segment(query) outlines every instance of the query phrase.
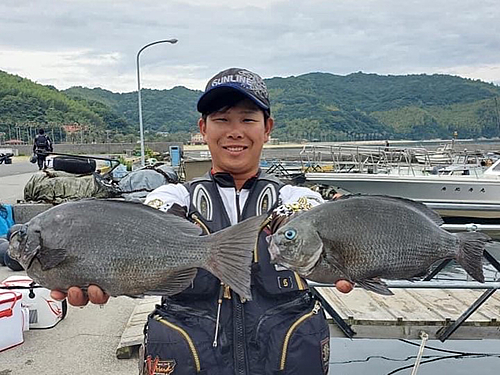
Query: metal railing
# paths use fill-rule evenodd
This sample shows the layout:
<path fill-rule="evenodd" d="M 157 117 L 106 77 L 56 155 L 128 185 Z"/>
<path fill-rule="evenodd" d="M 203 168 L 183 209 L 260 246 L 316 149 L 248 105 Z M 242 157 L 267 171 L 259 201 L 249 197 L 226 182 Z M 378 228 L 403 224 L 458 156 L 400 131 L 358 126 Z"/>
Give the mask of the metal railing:
<path fill-rule="evenodd" d="M 432 280 L 443 268 L 451 262 L 449 258 L 439 264 L 430 274 L 421 281 L 391 280 L 383 280 L 389 288 L 396 288 L 445 289 L 480 289 L 486 291 L 475 301 L 474 301 L 464 313 L 453 322 L 440 328 L 436 334 L 436 338 L 443 342 L 447 340 L 455 331 L 491 297 L 500 286 L 500 278 L 483 283 L 472 281 L 449 280 L 441 281 Z M 334 287 L 334 284 L 324 284 L 309 281 L 308 283 L 313 293 L 321 302 L 325 310 L 327 311 L 341 331 L 349 338 L 352 338 L 357 334 L 352 328 L 316 290 L 319 287 Z M 500 273 L 500 262 L 486 250 L 483 253 L 484 258 Z"/>
<path fill-rule="evenodd" d="M 424 148 L 409 147 L 405 148 L 376 146 L 336 144 L 332 145 L 305 145 L 299 153 L 303 172 L 320 172 L 326 170 L 341 173 L 351 172 L 362 173 L 383 173 L 396 172 L 400 174 L 416 175 L 424 173 L 439 173 L 439 168 L 452 164 L 456 167 L 462 166 L 465 171 L 470 171 L 478 177 L 482 169 L 480 165 L 480 158 L 475 154 L 464 152 L 458 152 L 452 149 L 448 149 L 444 151 L 431 151 Z"/>

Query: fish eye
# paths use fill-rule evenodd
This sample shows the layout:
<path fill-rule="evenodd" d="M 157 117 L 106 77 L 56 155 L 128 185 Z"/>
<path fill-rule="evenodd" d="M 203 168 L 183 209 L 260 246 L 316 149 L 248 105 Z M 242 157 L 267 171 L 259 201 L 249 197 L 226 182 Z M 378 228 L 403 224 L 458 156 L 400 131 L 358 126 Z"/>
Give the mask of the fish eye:
<path fill-rule="evenodd" d="M 292 240 L 296 237 L 297 233 L 294 229 L 289 229 L 284 232 L 285 239 Z"/>

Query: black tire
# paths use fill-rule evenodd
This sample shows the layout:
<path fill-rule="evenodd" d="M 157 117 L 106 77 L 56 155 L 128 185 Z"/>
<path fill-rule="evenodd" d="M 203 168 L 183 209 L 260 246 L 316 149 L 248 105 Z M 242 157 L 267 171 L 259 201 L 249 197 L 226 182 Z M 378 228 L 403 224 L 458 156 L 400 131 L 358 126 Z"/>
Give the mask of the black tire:
<path fill-rule="evenodd" d="M 7 252 L 4 255 L 4 264 L 14 271 L 22 271 L 23 269 L 23 267 L 15 260 L 10 257 Z"/>
<path fill-rule="evenodd" d="M 4 257 L 8 249 L 9 243 L 8 241 L 2 238 L 0 240 L 0 266 L 5 266 L 5 264 Z"/>
<path fill-rule="evenodd" d="M 7 158 L 6 160 L 5 158 L 5 164 L 12 164 L 12 159 L 11 158 Z"/>
<path fill-rule="evenodd" d="M 79 174 L 89 174 L 95 172 L 96 168 L 96 162 L 94 159 L 86 158 L 78 158 L 63 156 L 59 156 L 53 158 L 53 169 L 70 173 Z"/>

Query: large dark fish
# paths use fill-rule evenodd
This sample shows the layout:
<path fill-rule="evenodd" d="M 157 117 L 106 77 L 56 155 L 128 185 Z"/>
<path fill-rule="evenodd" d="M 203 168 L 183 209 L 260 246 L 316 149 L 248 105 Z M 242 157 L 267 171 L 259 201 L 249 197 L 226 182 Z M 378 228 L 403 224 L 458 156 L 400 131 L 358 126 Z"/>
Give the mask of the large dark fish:
<path fill-rule="evenodd" d="M 91 284 L 97 285 L 112 296 L 124 295 L 137 296 L 148 294 L 157 295 L 172 295 L 180 292 L 190 286 L 197 272 L 197 267 L 206 269 L 244 298 L 251 299 L 250 279 L 252 256 L 262 217 L 252 218 L 214 234 L 200 237 L 201 229 L 196 225 L 184 219 L 142 204 L 115 200 L 83 200 L 58 205 L 36 216 L 11 236 L 9 255 L 19 261 L 32 279 L 44 287 L 65 291 L 71 286 L 87 287 Z"/>
<path fill-rule="evenodd" d="M 381 279 L 412 279 L 425 275 L 432 264 L 441 259 L 454 259 L 477 281 L 484 282 L 482 259 L 485 243 L 491 239 L 486 234 L 473 232 L 452 234 L 439 227 L 443 222 L 440 216 L 423 204 L 406 199 L 384 196 L 353 195 L 331 202 L 325 203 L 298 215 L 285 224 L 271 237 L 269 250 L 272 262 L 293 270 L 309 280 L 324 283 L 333 283 L 340 279 L 346 279 L 367 289 L 382 294 L 388 295 L 393 294 Z"/>

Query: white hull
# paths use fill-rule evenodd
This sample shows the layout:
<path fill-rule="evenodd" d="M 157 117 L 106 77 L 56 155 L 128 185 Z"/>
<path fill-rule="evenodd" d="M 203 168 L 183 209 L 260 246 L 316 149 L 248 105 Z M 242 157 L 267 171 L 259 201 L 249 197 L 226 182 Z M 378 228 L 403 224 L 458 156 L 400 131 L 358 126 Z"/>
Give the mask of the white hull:
<path fill-rule="evenodd" d="M 398 196 L 415 200 L 424 203 L 437 211 L 443 216 L 479 218 L 500 218 L 500 180 L 495 178 L 477 178 L 470 176 L 442 176 L 438 175 L 428 176 L 404 176 L 383 174 L 331 173 L 306 173 L 306 180 L 310 183 L 327 185 L 354 194 L 358 193 L 362 194 Z"/>

